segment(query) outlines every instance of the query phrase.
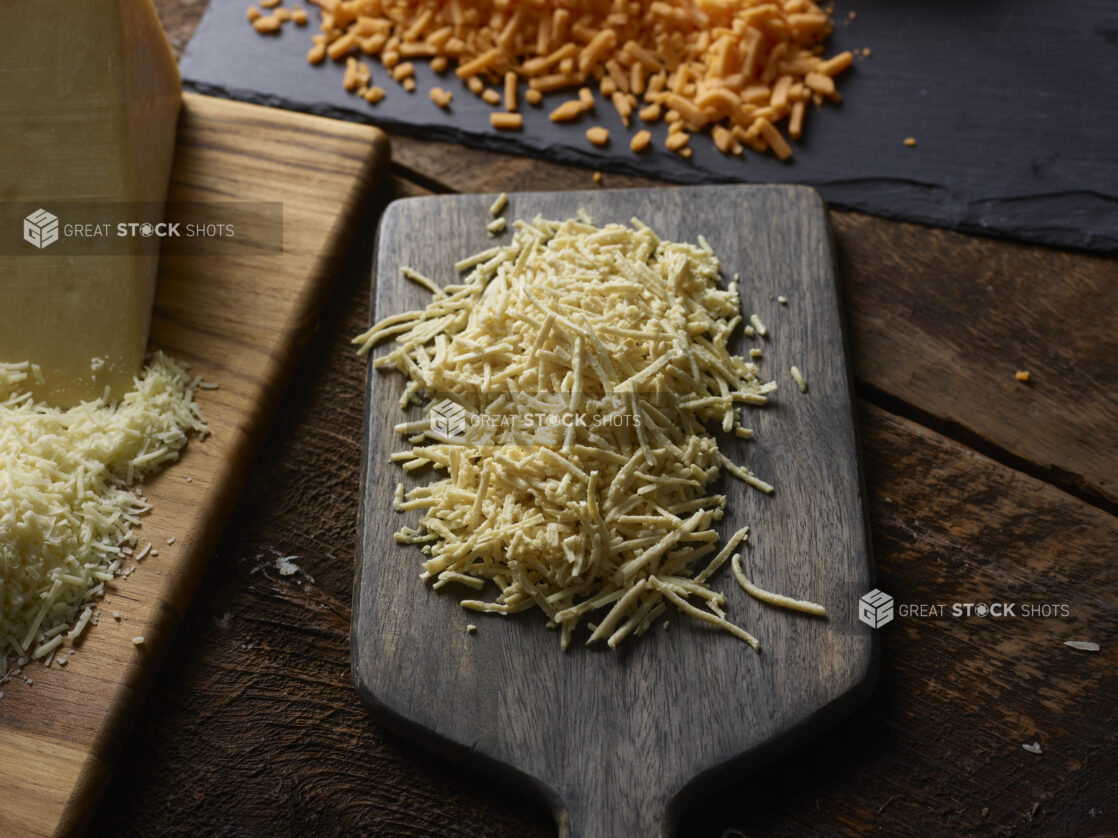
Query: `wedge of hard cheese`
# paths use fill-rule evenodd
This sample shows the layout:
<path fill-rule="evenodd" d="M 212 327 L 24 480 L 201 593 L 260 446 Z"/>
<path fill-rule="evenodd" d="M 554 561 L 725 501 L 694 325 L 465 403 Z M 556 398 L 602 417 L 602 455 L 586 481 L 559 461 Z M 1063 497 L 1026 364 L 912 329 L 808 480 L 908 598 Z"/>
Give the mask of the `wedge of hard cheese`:
<path fill-rule="evenodd" d="M 36 397 L 64 407 L 102 394 L 108 385 L 115 396 L 127 391 L 141 366 L 148 337 L 158 256 L 157 240 L 142 237 L 114 242 L 105 255 L 68 255 L 59 243 L 42 244 L 59 231 L 50 218 L 65 215 L 65 202 L 83 202 L 109 222 L 128 221 L 127 204 L 165 205 L 174 150 L 176 125 L 181 101 L 181 83 L 174 58 L 150 0 L 36 0 L 0 4 L 0 200 L 45 209 L 45 214 L 31 213 L 22 235 L 31 242 L 25 252 L 0 255 L 0 362 L 32 362 L 38 375 L 28 378 Z"/>

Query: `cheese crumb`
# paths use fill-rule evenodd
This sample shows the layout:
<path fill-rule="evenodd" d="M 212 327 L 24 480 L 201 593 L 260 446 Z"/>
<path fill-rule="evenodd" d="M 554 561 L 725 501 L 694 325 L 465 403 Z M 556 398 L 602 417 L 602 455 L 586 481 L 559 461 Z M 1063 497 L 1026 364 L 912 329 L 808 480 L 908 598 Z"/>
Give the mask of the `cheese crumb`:
<path fill-rule="evenodd" d="M 603 147 L 608 145 L 610 136 L 609 130 L 601 126 L 593 126 L 585 132 L 586 139 L 596 146 Z M 595 172 L 594 178 L 595 182 L 601 182 L 601 172 Z"/>
<path fill-rule="evenodd" d="M 1029 371 L 1017 371 L 1015 374 L 1015 379 L 1019 382 L 1027 383 L 1031 380 L 1031 375 Z"/>
<path fill-rule="evenodd" d="M 508 205 L 508 196 L 506 192 L 501 192 L 494 201 L 489 210 L 489 214 L 495 217 L 500 215 Z"/>
<path fill-rule="evenodd" d="M 1034 742 L 1030 744 L 1027 743 L 1022 745 L 1022 748 L 1028 752 L 1035 754 L 1042 754 L 1043 750 L 1038 742 Z"/>
<path fill-rule="evenodd" d="M 131 642 L 136 646 L 141 646 L 145 644 L 145 639 L 143 635 L 139 636 L 133 637 Z"/>
<path fill-rule="evenodd" d="M 275 561 L 275 567 L 281 576 L 290 576 L 302 570 L 293 560 L 298 556 L 288 556 L 286 557 L 278 557 Z"/>
<path fill-rule="evenodd" d="M 1096 652 L 1100 650 L 1100 646 L 1098 643 L 1089 641 L 1065 641 L 1064 645 L 1078 650 Z"/>
<path fill-rule="evenodd" d="M 790 372 L 791 376 L 801 391 L 806 393 L 807 389 L 807 382 L 799 369 L 795 366 L 790 366 Z"/>

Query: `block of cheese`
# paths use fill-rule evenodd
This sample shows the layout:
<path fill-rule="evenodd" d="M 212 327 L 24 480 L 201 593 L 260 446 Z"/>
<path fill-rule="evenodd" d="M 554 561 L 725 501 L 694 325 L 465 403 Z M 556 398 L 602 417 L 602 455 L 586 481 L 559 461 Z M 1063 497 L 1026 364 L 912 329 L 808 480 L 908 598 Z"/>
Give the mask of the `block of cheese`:
<path fill-rule="evenodd" d="M 113 241 L 106 252 L 95 255 L 66 253 L 52 216 L 66 217 L 66 202 L 83 202 L 107 222 L 129 221 L 127 206 L 155 207 L 161 216 L 168 191 L 182 87 L 174 57 L 150 0 L 38 0 L 0 5 L 0 202 L 29 205 L 32 210 L 22 222 L 26 249 L 0 254 L 0 362 L 36 364 L 41 377 L 28 378 L 36 397 L 64 407 L 100 395 L 108 385 L 116 396 L 128 391 L 142 363 L 148 337 L 158 256 L 157 237 Z"/>

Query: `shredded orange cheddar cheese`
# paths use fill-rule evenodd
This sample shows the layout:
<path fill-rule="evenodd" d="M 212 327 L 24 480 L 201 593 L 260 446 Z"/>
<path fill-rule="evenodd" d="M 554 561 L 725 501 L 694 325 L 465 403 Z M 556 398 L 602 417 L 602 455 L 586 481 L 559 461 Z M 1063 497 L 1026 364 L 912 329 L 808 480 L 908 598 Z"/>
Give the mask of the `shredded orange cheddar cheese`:
<path fill-rule="evenodd" d="M 527 81 L 529 104 L 538 104 L 542 93 L 578 88 L 580 113 L 593 107 L 593 86 L 614 107 L 627 127 L 635 110 L 644 122 L 655 122 L 667 108 L 670 122 L 681 121 L 688 134 L 712 133 L 717 148 L 727 154 L 741 154 L 746 146 L 760 153 L 771 150 L 783 160 L 793 154 L 781 129 L 795 140 L 802 136 L 806 104 L 840 100 L 833 78 L 854 62 L 849 51 L 825 59 L 823 43 L 833 31 L 833 20 L 826 10 L 811 0 L 787 0 L 782 3 L 748 0 L 469 0 L 312 0 L 321 10 L 321 34 L 308 55 L 309 62 L 376 57 L 405 89 L 415 89 L 411 73 L 397 78 L 392 69 L 417 59 L 429 60 L 440 73 L 454 60 L 457 75 L 480 95 L 486 84 L 502 87 L 504 94 L 484 97 L 492 105 L 514 111 L 518 84 Z M 273 15 L 252 20 L 252 26 L 262 33 L 276 32 L 283 22 Z M 564 103 L 556 112 L 559 122 L 578 118 L 573 103 Z"/>

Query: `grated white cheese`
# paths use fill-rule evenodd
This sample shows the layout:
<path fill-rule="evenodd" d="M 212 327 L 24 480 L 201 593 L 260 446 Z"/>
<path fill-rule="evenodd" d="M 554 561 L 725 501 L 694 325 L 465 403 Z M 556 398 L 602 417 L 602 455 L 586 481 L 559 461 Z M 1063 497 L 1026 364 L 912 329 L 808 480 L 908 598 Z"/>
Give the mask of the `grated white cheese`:
<path fill-rule="evenodd" d="M 137 540 L 132 530 L 149 507 L 129 489 L 129 484 L 158 470 L 161 465 L 177 459 L 190 431 L 207 432 L 184 368 L 157 352 L 135 382 L 135 389 L 113 404 L 97 399 L 64 411 L 36 402 L 19 387 L 27 377 L 29 364 L 0 364 L 0 660 L 8 654 L 41 657 L 59 648 L 63 629 L 82 611 L 66 639 L 76 640 L 97 617 L 89 602 L 103 592 L 105 583 L 121 572 L 121 561 Z"/>
<path fill-rule="evenodd" d="M 299 566 L 293 561 L 297 556 L 282 556 L 276 558 L 274 565 L 281 576 L 290 576 L 301 570 Z"/>
<path fill-rule="evenodd" d="M 795 599 L 782 595 L 772 593 L 761 588 L 752 583 L 745 574 L 741 566 L 740 555 L 735 553 L 731 560 L 732 573 L 741 587 L 754 598 L 772 605 L 798 611 L 816 616 L 827 617 L 824 606 L 808 601 Z"/>
<path fill-rule="evenodd" d="M 1100 650 L 1100 646 L 1098 643 L 1090 641 L 1065 641 L 1064 645 L 1080 651 L 1089 651 L 1096 652 Z"/>
<path fill-rule="evenodd" d="M 490 215 L 495 217 L 500 215 L 504 210 L 508 203 L 508 196 L 506 192 L 501 192 L 494 201 L 489 210 Z"/>
<path fill-rule="evenodd" d="M 790 374 L 793 379 L 801 391 L 806 393 L 807 389 L 807 383 L 801 371 L 795 366 L 790 366 Z"/>
<path fill-rule="evenodd" d="M 397 347 L 374 362 L 377 368 L 393 368 L 410 378 L 401 406 L 425 399 L 424 418 L 396 426 L 413 446 L 390 457 L 409 473 L 429 466 L 447 476 L 407 492 L 397 486 L 394 509 L 420 511 L 419 527 L 402 527 L 395 541 L 423 545 L 423 578 L 439 589 L 450 582 L 497 589 L 495 599 L 464 599 L 468 610 L 505 615 L 538 608 L 559 631 L 564 649 L 581 621 L 596 613 L 588 642 L 603 640 L 612 648 L 630 634 L 640 636 L 668 606 L 720 627 L 758 648 L 758 640 L 724 618 L 724 598 L 706 584 L 748 530 L 739 531 L 718 554 L 715 524 L 723 518 L 726 497 L 706 490 L 723 468 L 764 493 L 774 488 L 722 454 L 706 422 L 748 439 L 752 432 L 740 425 L 739 405 L 765 405 L 776 384 L 759 381 L 757 365 L 729 352 L 726 345 L 742 321 L 737 280 L 721 288 L 721 265 L 704 239 L 699 246 L 661 241 L 645 224 L 595 226 L 582 211 L 577 219 L 517 221 L 511 245 L 489 249 L 456 263 L 466 280 L 435 290 L 427 308 L 388 317 L 354 340 L 363 354 L 390 337 Z M 767 332 L 754 314 L 748 331 Z"/>

